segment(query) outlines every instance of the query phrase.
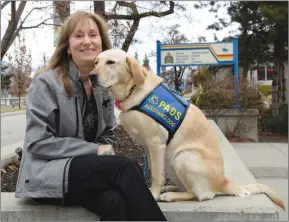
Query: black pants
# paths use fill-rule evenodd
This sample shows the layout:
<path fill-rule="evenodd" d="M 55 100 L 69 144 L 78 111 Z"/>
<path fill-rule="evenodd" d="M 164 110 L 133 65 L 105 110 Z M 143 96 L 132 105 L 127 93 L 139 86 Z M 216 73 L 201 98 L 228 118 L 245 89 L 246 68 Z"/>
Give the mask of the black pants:
<path fill-rule="evenodd" d="M 143 177 L 142 170 L 135 161 L 127 157 L 119 156 L 106 156 L 88 155 L 90 156 L 77 157 L 72 160 L 69 171 L 68 190 L 65 199 L 65 204 L 72 205 L 79 205 L 98 215 L 102 221 L 166 221 L 166 219 L 147 186 Z"/>

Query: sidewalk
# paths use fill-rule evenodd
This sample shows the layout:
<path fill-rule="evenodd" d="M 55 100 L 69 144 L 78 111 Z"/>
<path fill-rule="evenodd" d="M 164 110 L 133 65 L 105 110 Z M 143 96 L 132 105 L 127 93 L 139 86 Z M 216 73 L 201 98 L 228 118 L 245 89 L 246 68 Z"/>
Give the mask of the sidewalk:
<path fill-rule="evenodd" d="M 25 114 L 26 113 L 25 109 L 24 111 L 20 111 L 8 112 L 1 113 L 1 117 L 6 116 L 18 115 Z"/>
<path fill-rule="evenodd" d="M 232 143 L 235 150 L 238 155 L 247 166 L 258 182 L 265 184 L 271 187 L 277 191 L 283 200 L 288 210 L 288 143 Z M 279 211 L 279 217 L 280 221 L 288 221 L 288 212 Z"/>

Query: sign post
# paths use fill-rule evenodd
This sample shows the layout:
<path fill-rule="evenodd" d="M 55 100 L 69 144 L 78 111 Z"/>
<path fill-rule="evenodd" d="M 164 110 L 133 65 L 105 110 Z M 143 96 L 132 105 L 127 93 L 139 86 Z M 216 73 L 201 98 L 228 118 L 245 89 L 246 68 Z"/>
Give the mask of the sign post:
<path fill-rule="evenodd" d="M 239 103 L 238 98 L 238 37 L 234 37 L 233 41 L 222 42 L 206 43 L 196 43 L 174 44 L 163 44 L 158 40 L 156 41 L 157 49 L 157 75 L 161 75 L 160 74 L 161 67 L 178 66 L 200 66 L 223 65 L 234 65 L 235 87 L 235 92 L 236 102 L 233 108 L 238 108 Z"/>

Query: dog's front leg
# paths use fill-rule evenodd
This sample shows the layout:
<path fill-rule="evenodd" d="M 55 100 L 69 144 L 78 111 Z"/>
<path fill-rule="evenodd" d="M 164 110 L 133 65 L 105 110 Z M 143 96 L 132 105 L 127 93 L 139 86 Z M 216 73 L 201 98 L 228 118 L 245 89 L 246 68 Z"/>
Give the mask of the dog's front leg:
<path fill-rule="evenodd" d="M 161 190 L 165 183 L 165 165 L 164 161 L 166 145 L 165 144 L 161 144 L 159 139 L 157 138 L 152 138 L 150 142 L 148 144 L 148 148 L 150 159 L 149 163 L 150 161 L 151 181 L 151 186 L 150 191 L 151 189 L 152 194 L 157 201 L 161 199 L 160 198 Z"/>

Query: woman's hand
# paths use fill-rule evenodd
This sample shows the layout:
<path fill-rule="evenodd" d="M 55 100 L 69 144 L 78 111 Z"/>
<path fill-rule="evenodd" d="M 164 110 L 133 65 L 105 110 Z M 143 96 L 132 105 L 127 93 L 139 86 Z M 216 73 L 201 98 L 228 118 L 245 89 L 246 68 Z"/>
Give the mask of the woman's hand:
<path fill-rule="evenodd" d="M 113 149 L 112 145 L 108 144 L 106 145 L 99 145 L 97 152 L 98 155 L 115 155 L 114 149 Z"/>

